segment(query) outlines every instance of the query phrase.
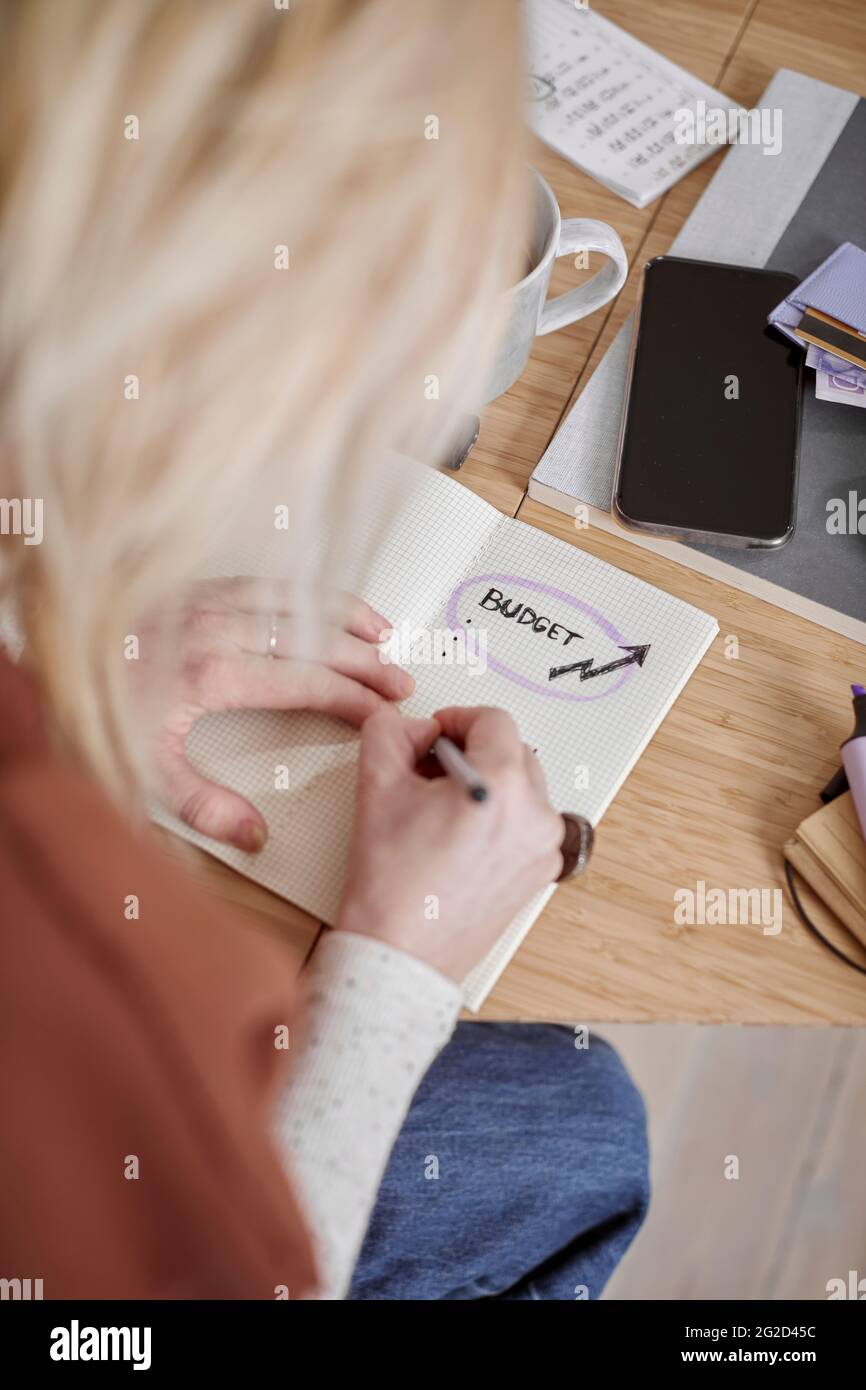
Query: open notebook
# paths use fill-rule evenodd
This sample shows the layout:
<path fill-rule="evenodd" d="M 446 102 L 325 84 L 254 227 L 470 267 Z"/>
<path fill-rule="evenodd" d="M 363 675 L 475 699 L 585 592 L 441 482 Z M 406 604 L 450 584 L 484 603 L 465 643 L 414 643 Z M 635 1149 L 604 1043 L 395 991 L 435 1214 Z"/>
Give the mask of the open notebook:
<path fill-rule="evenodd" d="M 495 705 L 508 709 L 543 766 L 553 804 L 597 822 L 717 632 L 717 623 L 704 613 L 529 525 L 503 516 L 460 483 L 405 460 L 389 460 L 394 485 L 370 491 L 333 580 L 355 590 L 389 618 L 413 660 L 402 659 L 418 683 L 404 711 L 423 716 L 446 704 Z M 204 773 L 239 790 L 259 807 L 271 827 L 268 845 L 256 858 L 205 839 L 158 811 L 154 818 L 330 924 L 336 916 L 352 822 L 357 735 L 347 726 L 320 715 L 244 712 L 209 717 L 196 726 L 190 738 L 189 754 Z M 477 1009 L 553 891 L 552 885 L 527 905 L 464 984 L 467 1007 Z M 278 575 L 284 565 L 286 538 L 275 534 L 223 555 L 210 573 Z M 395 518 L 392 496 L 408 477 L 413 482 Z M 288 767 L 288 790 L 276 789 L 276 769 Z M 365 555 L 370 558 L 366 578 L 358 573 Z"/>

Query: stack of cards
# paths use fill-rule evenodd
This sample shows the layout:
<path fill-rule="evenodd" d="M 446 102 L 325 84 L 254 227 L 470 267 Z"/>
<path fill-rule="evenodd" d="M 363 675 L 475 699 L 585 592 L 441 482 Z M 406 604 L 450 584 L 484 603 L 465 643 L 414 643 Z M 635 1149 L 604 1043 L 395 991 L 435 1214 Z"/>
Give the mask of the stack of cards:
<path fill-rule="evenodd" d="M 843 244 L 770 314 L 769 322 L 807 350 L 806 364 L 815 371 L 815 392 L 817 398 L 866 408 L 866 252 L 849 242 Z"/>

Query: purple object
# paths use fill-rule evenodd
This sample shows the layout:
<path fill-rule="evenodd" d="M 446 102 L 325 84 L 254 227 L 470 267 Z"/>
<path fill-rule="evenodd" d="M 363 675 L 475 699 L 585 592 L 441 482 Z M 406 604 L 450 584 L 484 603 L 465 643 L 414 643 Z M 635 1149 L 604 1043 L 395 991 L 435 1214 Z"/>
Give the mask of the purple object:
<path fill-rule="evenodd" d="M 800 346 L 805 346 L 794 332 L 806 308 L 813 308 L 847 324 L 861 334 L 866 333 L 866 251 L 847 241 L 841 245 L 787 297 L 768 315 L 768 322 L 774 326 Z"/>
<path fill-rule="evenodd" d="M 467 632 L 459 616 L 458 603 L 464 591 L 475 584 L 486 583 L 501 583 L 550 597 L 584 615 L 616 646 L 625 647 L 626 640 L 603 614 L 579 598 L 544 583 L 509 574 L 485 573 L 467 578 L 453 590 L 447 603 L 446 620 L 449 630 Z M 549 684 L 538 683 L 510 668 L 489 654 L 486 662 L 489 668 L 522 688 L 550 698 L 580 703 L 606 698 L 621 688 L 635 674 L 635 664 L 630 664 L 617 679 L 603 691 L 596 694 L 581 695 L 573 692 L 550 688 Z"/>
<path fill-rule="evenodd" d="M 851 791 L 860 826 L 861 832 L 866 841 L 866 688 L 860 685 L 853 685 L 855 725 L 852 735 L 843 743 L 841 751 L 843 764 Z"/>

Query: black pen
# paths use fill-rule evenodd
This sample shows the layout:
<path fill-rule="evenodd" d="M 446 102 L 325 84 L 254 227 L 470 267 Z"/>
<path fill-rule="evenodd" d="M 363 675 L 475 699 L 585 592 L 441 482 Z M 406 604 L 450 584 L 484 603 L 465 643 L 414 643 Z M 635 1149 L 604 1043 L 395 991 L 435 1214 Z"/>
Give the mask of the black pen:
<path fill-rule="evenodd" d="M 482 802 L 488 799 L 489 791 L 484 782 L 454 742 L 445 736 L 438 736 L 431 749 L 444 772 L 453 778 L 466 792 L 471 799 L 477 802 Z"/>

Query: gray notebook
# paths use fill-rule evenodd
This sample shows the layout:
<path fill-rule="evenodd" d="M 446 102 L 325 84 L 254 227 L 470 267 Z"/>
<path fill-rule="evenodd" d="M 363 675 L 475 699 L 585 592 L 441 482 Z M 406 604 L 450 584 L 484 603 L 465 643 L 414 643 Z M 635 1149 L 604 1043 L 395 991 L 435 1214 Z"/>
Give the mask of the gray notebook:
<path fill-rule="evenodd" d="M 866 102 L 856 95 L 787 70 L 777 72 L 757 105 L 782 109 L 782 146 L 778 155 L 768 158 L 757 145 L 733 146 L 671 248 L 673 255 L 786 270 L 803 279 L 844 240 L 866 246 Z M 830 499 L 866 494 L 866 410 L 815 400 L 812 374 L 806 372 L 797 525 L 792 541 L 778 551 L 734 550 L 726 547 L 692 546 L 628 531 L 628 539 L 866 643 L 866 536 L 827 534 L 827 505 Z M 530 496 L 567 512 L 587 503 L 592 522 L 619 531 L 609 515 L 632 320 L 627 321 L 544 454 L 529 483 Z"/>

